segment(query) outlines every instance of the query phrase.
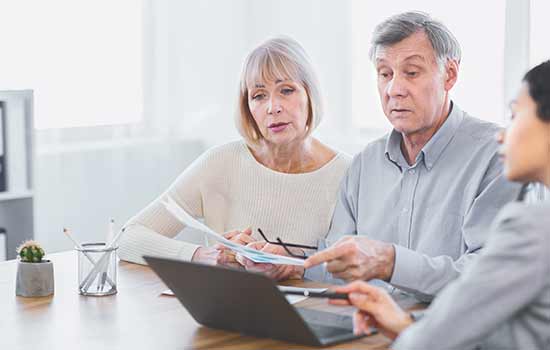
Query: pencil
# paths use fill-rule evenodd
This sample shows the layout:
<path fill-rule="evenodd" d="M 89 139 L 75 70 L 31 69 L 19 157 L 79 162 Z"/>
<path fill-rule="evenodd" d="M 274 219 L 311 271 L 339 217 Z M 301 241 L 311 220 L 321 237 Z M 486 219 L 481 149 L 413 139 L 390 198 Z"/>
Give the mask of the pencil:
<path fill-rule="evenodd" d="M 113 238 L 114 230 L 114 219 L 112 218 L 109 220 L 108 233 L 106 241 L 106 246 L 108 246 Z M 103 290 L 105 283 L 107 275 L 107 272 L 108 266 L 107 266 L 105 271 L 101 272 L 101 282 L 98 284 L 97 289 Z M 106 254 L 111 254 L 110 252 Z M 107 258 L 110 259 L 110 258 L 111 257 Z"/>
<path fill-rule="evenodd" d="M 70 231 L 68 228 L 63 228 L 63 233 L 72 241 L 76 248 L 82 250 L 82 246 L 71 236 Z"/>

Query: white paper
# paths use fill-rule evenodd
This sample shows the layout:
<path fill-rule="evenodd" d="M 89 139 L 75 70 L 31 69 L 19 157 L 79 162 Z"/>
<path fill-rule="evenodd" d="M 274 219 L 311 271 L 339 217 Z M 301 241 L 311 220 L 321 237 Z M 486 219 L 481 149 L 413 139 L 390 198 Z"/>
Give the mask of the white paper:
<path fill-rule="evenodd" d="M 201 231 L 217 242 L 229 248 L 235 252 L 251 260 L 256 263 L 264 263 L 303 266 L 305 260 L 285 256 L 268 253 L 244 246 L 233 242 L 225 238 L 194 218 L 182 209 L 178 204 L 168 197 L 164 204 L 167 210 L 177 219 L 182 223 L 188 226 Z"/>
<path fill-rule="evenodd" d="M 305 296 L 293 295 L 285 295 L 286 299 L 287 299 L 288 303 L 292 305 L 308 299 L 309 298 Z"/>
<path fill-rule="evenodd" d="M 288 291 L 297 291 L 302 292 L 306 291 L 311 292 L 316 292 L 320 293 L 325 291 L 328 288 L 306 288 L 287 286 L 278 285 L 278 287 L 281 292 Z M 308 299 L 308 297 L 299 295 L 286 295 L 286 297 L 287 301 L 291 304 L 295 304 L 304 300 Z"/>
<path fill-rule="evenodd" d="M 278 287 L 282 292 L 287 291 L 306 292 L 304 291 L 310 292 L 321 293 L 326 291 L 328 289 L 326 288 L 305 288 L 301 287 L 287 286 L 279 285 Z"/>

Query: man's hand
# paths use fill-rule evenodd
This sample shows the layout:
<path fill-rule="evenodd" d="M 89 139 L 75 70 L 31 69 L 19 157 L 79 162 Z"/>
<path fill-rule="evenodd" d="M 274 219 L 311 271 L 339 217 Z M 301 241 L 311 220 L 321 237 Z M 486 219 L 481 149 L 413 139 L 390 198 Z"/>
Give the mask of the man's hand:
<path fill-rule="evenodd" d="M 240 255 L 237 255 L 237 260 L 249 271 L 262 273 L 277 281 L 289 279 L 302 279 L 305 271 L 303 267 L 291 265 L 277 265 L 265 263 L 255 263 L 249 259 Z M 247 245 L 247 246 L 264 252 L 281 255 L 288 255 L 283 247 L 265 242 L 254 242 Z"/>
<path fill-rule="evenodd" d="M 353 321 L 355 334 L 370 334 L 370 327 L 375 327 L 388 337 L 394 339 L 413 322 L 410 314 L 401 309 L 395 302 L 387 292 L 379 288 L 372 286 L 365 282 L 361 281 L 356 281 L 344 286 L 335 288 L 333 291 L 337 293 L 345 293 L 349 295 L 349 300 L 330 300 L 330 304 L 343 305 L 352 305 L 358 308 L 354 315 Z"/>
<path fill-rule="evenodd" d="M 327 271 L 331 273 L 336 277 L 347 281 L 379 279 L 386 281 L 390 280 L 392 275 L 395 262 L 395 250 L 392 244 L 387 243 L 370 239 L 366 237 L 350 236 L 346 236 L 337 241 L 334 245 L 309 257 L 305 262 L 304 268 L 309 268 L 325 262 L 327 263 Z"/>

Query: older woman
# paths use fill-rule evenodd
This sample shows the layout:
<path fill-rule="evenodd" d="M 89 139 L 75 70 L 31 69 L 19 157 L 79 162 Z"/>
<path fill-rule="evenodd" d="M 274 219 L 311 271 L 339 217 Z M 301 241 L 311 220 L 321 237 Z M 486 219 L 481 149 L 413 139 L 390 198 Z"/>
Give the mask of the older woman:
<path fill-rule="evenodd" d="M 413 317 L 398 307 L 388 294 L 364 282 L 358 282 L 336 289 L 339 293 L 350 293 L 349 301 L 359 309 L 354 318 L 355 329 L 358 333 L 367 332 L 370 325 L 374 325 L 392 338 L 398 337 L 391 348 L 398 349 L 469 349 L 473 348 L 494 349 L 550 349 L 550 201 L 530 205 L 522 202 L 511 203 L 502 209 L 495 221 L 492 234 L 483 252 L 478 259 L 470 265 L 460 278 L 449 285 L 435 300 L 421 320 L 413 323 Z M 499 142 L 504 143 L 503 152 L 506 176 L 511 180 L 525 183 L 539 182 L 550 188 L 550 61 L 546 61 L 527 73 L 517 100 L 512 104 L 513 119 L 507 133 L 499 135 Z"/>
<path fill-rule="evenodd" d="M 184 171 L 165 192 L 129 221 L 125 226 L 125 233 L 120 244 L 119 255 L 121 259 L 144 264 L 142 256 L 146 254 L 180 258 L 205 263 L 238 266 L 233 254 L 221 246 L 207 247 L 172 239 L 184 228 L 165 208 L 161 202 L 169 196 L 194 217 L 203 219 L 208 227 L 243 245 L 263 239 L 256 232 L 259 227 L 270 241 L 278 237 L 287 242 L 316 246 L 318 239 L 324 236 L 328 230 L 339 184 L 350 162 L 349 156 L 331 149 L 311 135 L 322 119 L 321 95 L 315 73 L 303 48 L 291 38 L 275 38 L 265 42 L 251 52 L 244 63 L 240 84 L 236 122 L 238 129 L 244 140 L 230 143 L 208 150 Z M 288 278 L 290 273 L 271 273 L 273 278 Z"/>

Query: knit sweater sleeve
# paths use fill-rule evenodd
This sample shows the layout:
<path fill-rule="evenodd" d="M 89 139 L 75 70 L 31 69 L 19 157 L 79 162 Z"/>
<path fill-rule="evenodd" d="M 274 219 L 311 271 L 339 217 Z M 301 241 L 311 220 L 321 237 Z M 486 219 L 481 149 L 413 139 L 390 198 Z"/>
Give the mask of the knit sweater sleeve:
<path fill-rule="evenodd" d="M 199 245 L 173 239 L 185 226 L 170 214 L 162 203 L 169 197 L 195 218 L 203 218 L 203 211 L 201 190 L 208 179 L 208 174 L 216 173 L 212 170 L 212 151 L 207 151 L 191 164 L 171 185 L 167 190 L 127 222 L 124 226 L 124 232 L 120 241 L 118 254 L 120 259 L 141 264 L 146 264 L 142 255 L 150 255 L 190 260 Z"/>

